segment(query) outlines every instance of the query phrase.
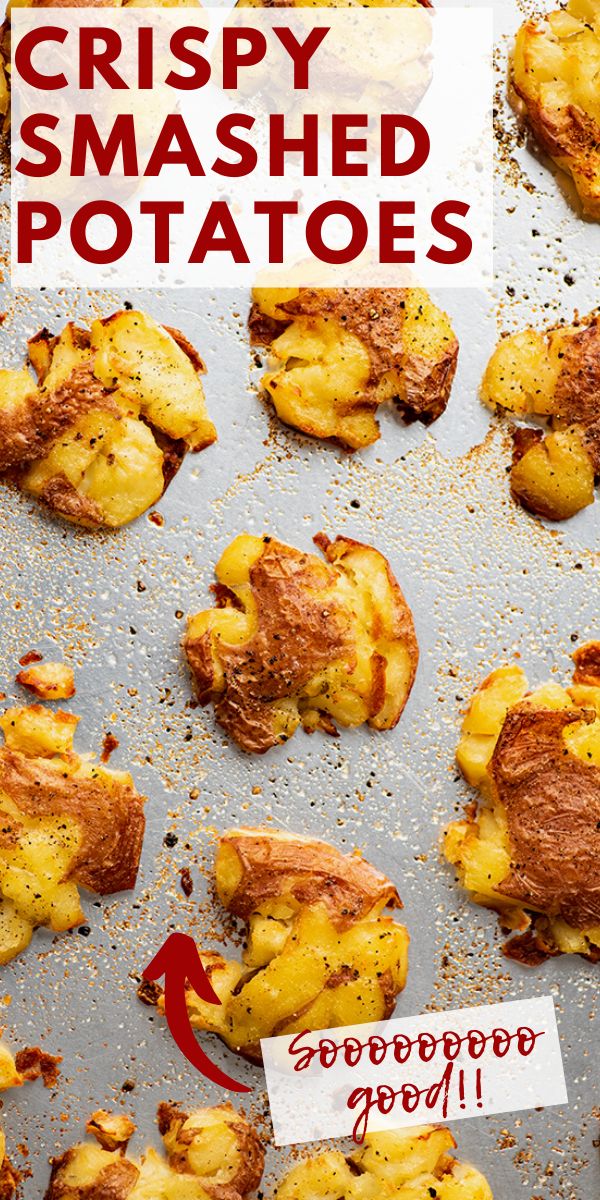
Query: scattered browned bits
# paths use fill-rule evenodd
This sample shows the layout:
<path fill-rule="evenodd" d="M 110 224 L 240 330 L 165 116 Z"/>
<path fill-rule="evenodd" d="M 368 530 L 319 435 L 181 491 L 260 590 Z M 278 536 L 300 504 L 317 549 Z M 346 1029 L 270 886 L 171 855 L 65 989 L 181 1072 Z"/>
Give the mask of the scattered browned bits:
<path fill-rule="evenodd" d="M 42 661 L 44 655 L 34 650 L 25 653 L 19 660 L 19 665 L 23 667 L 27 666 L 33 663 L 38 663 Z"/>
<path fill-rule="evenodd" d="M 185 867 L 180 870 L 181 887 L 185 896 L 189 898 L 193 894 L 194 886 L 192 876 L 189 868 Z"/>
<path fill-rule="evenodd" d="M 385 909 L 402 906 L 395 886 L 382 874 L 356 855 L 345 855 L 323 842 L 266 829 L 238 829 L 221 836 L 216 863 L 216 884 L 219 900 L 232 915 L 248 924 L 248 936 L 242 962 L 227 960 L 217 953 L 201 953 L 201 959 L 221 1005 L 207 1005 L 189 986 L 185 997 L 192 1027 L 218 1034 L 229 1047 L 253 1061 L 261 1062 L 260 1039 L 271 1035 L 388 1018 L 406 981 L 408 937 L 405 927 L 383 914 Z M 298 979 L 302 977 L 303 1001 L 301 1012 L 297 1012 Z M 162 990 L 156 1002 L 159 1011 L 165 1011 Z"/>
<path fill-rule="evenodd" d="M 329 439 L 352 451 L 368 446 L 381 436 L 375 414 L 380 404 L 391 401 L 406 421 L 419 420 L 427 424 L 438 418 L 447 406 L 458 357 L 458 344 L 447 315 L 435 306 L 425 290 L 413 288 L 368 289 L 254 288 L 249 325 L 252 343 L 268 347 L 271 358 L 278 364 L 263 377 L 262 384 L 282 421 L 312 436 Z"/>
<path fill-rule="evenodd" d="M 600 642 L 582 644 L 573 656 L 576 665 L 571 686 L 562 687 L 553 681 L 529 693 L 524 673 L 519 666 L 498 668 L 474 694 L 464 720 L 456 758 L 466 780 L 481 791 L 481 802 L 445 832 L 445 854 L 458 870 L 460 881 L 478 903 L 497 909 L 503 929 L 516 933 L 506 944 L 505 953 L 526 965 L 539 965 L 546 958 L 561 953 L 576 953 L 600 962 L 600 894 L 597 887 L 598 833 L 600 826 Z"/>
<path fill-rule="evenodd" d="M 163 994 L 162 989 L 158 983 L 149 980 L 143 979 L 137 989 L 137 997 L 142 1003 L 149 1007 L 156 1007 L 160 998 Z"/>
<path fill-rule="evenodd" d="M 42 662 L 28 667 L 17 674 L 16 681 L 42 700 L 58 700 L 69 699 L 75 694 L 74 675 L 72 668 L 60 662 Z"/>
<path fill-rule="evenodd" d="M 374 548 L 340 536 L 331 542 L 323 533 L 314 538 L 325 559 L 297 550 L 269 536 L 257 537 L 243 534 L 234 539 L 217 564 L 216 607 L 191 617 L 183 644 L 200 704 L 213 703 L 218 721 L 244 751 L 259 753 L 288 740 L 300 725 L 309 733 L 318 729 L 330 735 L 337 735 L 337 726 L 355 726 L 365 723 L 380 731 L 396 726 L 412 688 L 418 661 L 418 648 L 411 612 L 386 558 Z"/>
<path fill-rule="evenodd" d="M 59 1065 L 62 1061 L 62 1056 L 56 1056 L 42 1050 L 38 1047 L 27 1047 L 18 1051 L 15 1057 L 16 1068 L 23 1081 L 30 1081 L 42 1078 L 44 1087 L 51 1089 L 57 1085 L 60 1072 Z"/>
<path fill-rule="evenodd" d="M 103 738 L 101 756 L 101 762 L 108 763 L 112 755 L 119 746 L 119 740 L 115 735 L 108 731 Z"/>

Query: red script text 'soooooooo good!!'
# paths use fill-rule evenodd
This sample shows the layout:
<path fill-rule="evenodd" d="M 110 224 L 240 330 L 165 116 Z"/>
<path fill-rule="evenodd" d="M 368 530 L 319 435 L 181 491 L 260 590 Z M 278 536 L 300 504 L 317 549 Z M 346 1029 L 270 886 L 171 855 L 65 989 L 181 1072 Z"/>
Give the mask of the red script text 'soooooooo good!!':
<path fill-rule="evenodd" d="M 327 560 L 295 549 L 273 538 L 240 534 L 223 553 L 217 565 L 216 608 L 201 612 L 189 619 L 184 647 L 200 703 L 213 702 L 218 722 L 243 750 L 260 754 L 289 739 L 300 724 L 308 732 L 318 729 L 336 735 L 337 725 L 356 726 L 366 722 L 375 730 L 389 730 L 397 724 L 412 688 L 418 661 L 418 647 L 411 613 L 387 560 L 374 548 L 339 536 L 332 542 L 322 533 L 314 539 Z"/>

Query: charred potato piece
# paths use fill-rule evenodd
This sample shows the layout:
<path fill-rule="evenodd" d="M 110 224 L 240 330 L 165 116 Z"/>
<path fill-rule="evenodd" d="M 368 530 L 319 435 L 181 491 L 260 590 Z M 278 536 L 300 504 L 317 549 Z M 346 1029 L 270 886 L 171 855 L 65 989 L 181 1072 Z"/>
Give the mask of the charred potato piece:
<path fill-rule="evenodd" d="M 216 431 L 207 414 L 200 376 L 205 367 L 194 349 L 179 331 L 166 329 L 142 312 L 124 311 L 94 322 L 89 331 L 69 323 L 58 338 L 43 330 L 29 342 L 29 360 L 37 375 L 37 387 L 28 370 L 0 370 L 0 415 L 5 433 L 0 451 L 0 472 L 46 503 L 58 515 L 89 528 L 118 527 L 138 517 L 160 498 L 188 450 L 200 450 L 215 441 Z"/>
<path fill-rule="evenodd" d="M 344 855 L 324 842 L 255 828 L 230 831 L 221 838 L 216 863 L 217 895 L 227 910 L 248 924 L 248 939 L 242 962 L 228 961 L 215 952 L 200 955 L 221 1006 L 206 1003 L 188 986 L 187 1005 L 192 1027 L 218 1034 L 230 1048 L 253 1061 L 261 1062 L 260 1038 L 282 1034 L 385 1019 L 393 1013 L 397 996 L 406 984 L 408 935 L 404 927 L 383 914 L 386 908 L 402 907 L 398 893 L 387 878 L 360 858 Z M 157 998 L 158 1011 L 164 1011 L 164 996 Z"/>
<path fill-rule="evenodd" d="M 323 533 L 314 538 L 327 562 L 266 536 L 262 538 L 241 534 L 228 546 L 217 565 L 217 608 L 203 611 L 189 619 L 184 648 L 201 705 L 213 701 L 218 722 L 244 751 L 259 753 L 288 740 L 300 724 L 308 733 L 318 728 L 335 735 L 338 725 L 357 726 L 365 722 L 377 730 L 394 728 L 410 694 L 418 661 L 418 649 L 411 612 L 384 556 L 373 548 L 340 536 L 331 542 Z"/>
<path fill-rule="evenodd" d="M 264 375 L 262 385 L 281 420 L 309 435 L 334 441 L 351 451 L 373 444 L 381 436 L 375 414 L 380 404 L 392 400 L 406 421 L 418 419 L 427 424 L 438 418 L 447 406 L 459 349 L 448 318 L 422 289 L 281 289 L 255 288 L 249 324 L 253 344 L 265 346 L 280 366 Z"/>
<path fill-rule="evenodd" d="M 70 699 L 75 694 L 74 675 L 73 670 L 65 664 L 58 662 L 39 662 L 25 668 L 16 675 L 16 682 L 30 691 L 38 698 L 44 700 L 57 700 Z"/>
<path fill-rule="evenodd" d="M 0 963 L 8 962 L 28 946 L 34 929 L 44 925 L 58 932 L 83 923 L 78 886 L 106 895 L 135 886 L 144 831 L 143 797 L 138 794 L 128 773 L 112 771 L 73 750 L 72 743 L 78 717 L 60 711 L 52 712 L 37 704 L 23 708 L 7 709 L 0 717 L 5 742 L 0 751 Z"/>
<path fill-rule="evenodd" d="M 600 849 L 600 642 L 590 642 L 576 651 L 572 686 L 564 688 L 552 682 L 529 693 L 525 676 L 519 667 L 503 667 L 493 672 L 476 691 L 464 719 L 456 760 L 467 781 L 480 790 L 480 806 L 468 808 L 466 818 L 451 825 L 445 835 L 445 855 L 457 868 L 459 880 L 475 902 L 498 910 L 503 928 L 520 932 L 505 945 L 507 955 L 533 965 L 557 953 L 578 953 L 595 961 L 600 960 L 600 893 L 596 884 Z"/>
<path fill-rule="evenodd" d="M 59 1064 L 62 1060 L 59 1056 L 55 1056 L 43 1051 L 38 1047 L 26 1047 L 18 1051 L 15 1057 L 10 1049 L 4 1041 L 0 1041 L 0 1091 L 20 1086 L 29 1081 L 42 1078 L 45 1087 L 52 1088 L 56 1085 L 59 1073 Z"/>
<path fill-rule="evenodd" d="M 596 219 L 600 219 L 600 92 L 598 86 L 600 67 L 600 0 L 568 0 L 566 6 L 536 21 L 527 21 L 519 31 L 513 53 L 511 78 L 518 105 L 538 142 L 560 168 L 571 176 L 585 212 Z"/>
<path fill-rule="evenodd" d="M 359 1200 L 426 1200 L 430 1196 L 442 1200 L 493 1200 L 491 1189 L 483 1175 L 473 1167 L 459 1163 L 451 1153 L 456 1144 L 449 1130 L 443 1127 L 423 1126 L 389 1132 L 367 1134 L 363 1146 L 346 1158 L 341 1152 L 332 1150 L 303 1161 L 293 1168 L 276 1189 L 276 1200 Z"/>
<path fill-rule="evenodd" d="M 159 1129 L 164 1142 L 166 1157 L 149 1148 L 139 1159 L 126 1156 L 127 1144 L 135 1128 L 129 1118 L 100 1111 L 88 1122 L 87 1130 L 99 1144 L 80 1143 L 53 1161 L 52 1177 L 44 1200 L 119 1200 L 242 1200 L 257 1188 L 262 1176 L 264 1157 L 262 1145 L 252 1126 L 228 1104 L 193 1111 L 188 1114 L 172 1105 L 160 1104 L 158 1111 Z"/>
<path fill-rule="evenodd" d="M 600 474 L 600 316 L 595 315 L 573 326 L 556 328 L 544 333 L 529 329 L 503 339 L 492 356 L 483 379 L 482 396 L 486 403 L 518 417 L 534 416 L 544 418 L 550 427 L 546 434 L 540 428 L 520 427 L 513 431 L 513 458 L 510 477 L 513 496 L 528 510 L 554 521 L 567 519 L 593 502 L 595 481 Z"/>

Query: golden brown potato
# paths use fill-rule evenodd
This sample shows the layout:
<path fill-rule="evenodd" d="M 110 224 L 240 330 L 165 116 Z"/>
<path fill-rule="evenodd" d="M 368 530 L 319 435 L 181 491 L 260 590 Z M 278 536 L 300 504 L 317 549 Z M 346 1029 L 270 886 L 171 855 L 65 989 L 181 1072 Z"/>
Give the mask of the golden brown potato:
<path fill-rule="evenodd" d="M 0 964 L 9 961 L 27 947 L 35 927 L 44 926 L 59 932 L 83 923 L 78 886 L 107 895 L 135 886 L 144 831 L 143 797 L 138 794 L 128 773 L 110 770 L 73 750 L 72 743 L 78 717 L 60 711 L 52 712 L 37 704 L 23 708 L 8 708 L 0 717 L 5 743 L 0 749 L 0 810 L 2 818 L 0 840 Z"/>
<path fill-rule="evenodd" d="M 520 932 L 504 946 L 509 956 L 534 965 L 557 953 L 578 953 L 600 962 L 600 892 L 597 885 L 600 818 L 600 642 L 589 642 L 576 652 L 573 684 L 566 689 L 553 682 L 528 693 L 526 677 L 520 667 L 504 667 L 493 672 L 476 691 L 465 716 L 456 758 L 464 777 L 482 794 L 479 806 L 469 806 L 465 820 L 453 823 L 445 833 L 445 855 L 457 867 L 459 880 L 476 902 L 498 910 L 503 928 Z"/>
<path fill-rule="evenodd" d="M 323 842 L 271 830 L 239 828 L 221 837 L 216 863 L 217 895 L 228 911 L 248 924 L 248 939 L 241 963 L 210 952 L 200 955 L 220 1005 L 206 1003 L 188 986 L 187 1005 L 192 1027 L 218 1034 L 230 1048 L 255 1062 L 261 1062 L 260 1038 L 276 1035 L 385 1019 L 393 1014 L 396 998 L 406 984 L 408 941 L 407 929 L 382 913 L 387 908 L 402 907 L 396 888 L 384 875 L 356 856 L 343 854 Z M 153 1002 L 164 1012 L 164 998 L 159 990 Z"/>
<path fill-rule="evenodd" d="M 568 0 L 566 6 L 538 20 L 526 22 L 519 31 L 513 52 L 511 78 L 518 105 L 540 145 L 562 170 L 571 175 L 586 214 L 600 219 L 600 90 L 597 85 L 600 69 L 600 0 Z"/>
<path fill-rule="evenodd" d="M 6 1152 L 6 1142 L 4 1132 L 0 1126 L 0 1200 L 11 1200 L 15 1195 L 19 1181 L 19 1177 L 12 1166 Z"/>
<path fill-rule="evenodd" d="M 214 442 L 217 433 L 207 414 L 200 376 L 205 367 L 194 349 L 179 331 L 164 328 L 142 312 L 124 311 L 93 322 L 89 331 L 69 323 L 58 338 L 43 330 L 28 342 L 29 359 L 38 379 L 37 388 L 28 370 L 0 370 L 0 413 L 4 434 L 0 455 L 0 472 L 46 503 L 56 513 L 69 520 L 91 528 L 120 526 L 136 518 L 160 498 L 188 450 L 200 450 Z"/>
<path fill-rule="evenodd" d="M 312 1156 L 296 1165 L 277 1187 L 276 1200 L 393 1200 L 428 1200 L 431 1196 L 439 1200 L 493 1200 L 491 1189 L 483 1175 L 473 1167 L 460 1163 L 451 1153 L 456 1144 L 449 1129 L 438 1126 L 424 1126 L 388 1132 L 368 1134 L 362 1147 L 347 1157 L 335 1150 Z"/>
<path fill-rule="evenodd" d="M 72 698 L 75 693 L 74 676 L 73 670 L 65 664 L 58 662 L 37 662 L 25 668 L 17 674 L 16 681 L 42 700 L 59 700 Z"/>
<path fill-rule="evenodd" d="M 283 422 L 313 436 L 335 441 L 351 451 L 373 444 L 381 435 L 375 415 L 380 404 L 392 400 L 406 421 L 418 419 L 427 424 L 439 417 L 447 405 L 458 358 L 458 344 L 448 318 L 422 289 L 288 289 L 255 288 L 249 322 L 252 343 L 266 347 L 279 365 L 263 377 L 262 385 Z"/>
<path fill-rule="evenodd" d="M 331 542 L 323 533 L 314 538 L 328 561 L 297 550 L 268 536 L 261 538 L 243 534 L 234 539 L 217 564 L 216 608 L 198 613 L 189 620 L 183 645 L 201 705 L 213 701 L 218 722 L 244 751 L 259 753 L 288 740 L 300 724 L 308 732 L 318 729 L 336 735 L 337 725 L 356 726 L 365 722 L 379 731 L 396 725 L 411 691 L 418 660 L 418 649 L 411 612 L 384 556 L 373 548 L 340 536 Z"/>
<path fill-rule="evenodd" d="M 263 1147 L 253 1127 L 228 1104 L 184 1112 L 174 1105 L 160 1104 L 158 1110 L 158 1126 L 165 1145 L 166 1157 L 149 1147 L 140 1158 L 127 1157 L 127 1143 L 136 1127 L 126 1116 L 112 1116 L 102 1111 L 95 1114 L 85 1127 L 100 1145 L 88 1142 L 77 1145 L 53 1161 L 51 1180 L 44 1200 L 242 1200 L 257 1188 L 262 1176 L 264 1161 Z"/>
<path fill-rule="evenodd" d="M 540 428 L 520 427 L 513 431 L 513 456 L 510 479 L 513 496 L 528 510 L 554 521 L 567 519 L 594 501 L 594 483 L 600 474 L 600 315 L 595 315 L 570 326 L 552 329 L 544 333 L 528 329 L 503 339 L 490 359 L 482 383 L 482 397 L 486 403 L 518 417 L 533 416 L 546 419 L 550 431 L 545 433 Z"/>

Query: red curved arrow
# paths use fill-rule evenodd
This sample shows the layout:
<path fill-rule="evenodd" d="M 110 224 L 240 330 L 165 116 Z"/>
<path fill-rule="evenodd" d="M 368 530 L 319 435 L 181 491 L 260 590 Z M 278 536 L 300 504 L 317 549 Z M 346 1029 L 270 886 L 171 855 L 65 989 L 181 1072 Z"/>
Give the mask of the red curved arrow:
<path fill-rule="evenodd" d="M 195 1038 L 190 1022 L 185 999 L 186 981 L 188 981 L 201 1000 L 217 1006 L 221 1003 L 213 988 L 199 956 L 195 941 L 191 936 L 173 931 L 143 972 L 143 979 L 155 981 L 164 976 L 164 1007 L 168 1027 L 179 1049 L 192 1065 L 212 1082 L 221 1087 L 240 1092 L 250 1092 L 252 1089 L 232 1079 L 209 1059 Z"/>

